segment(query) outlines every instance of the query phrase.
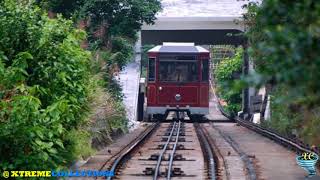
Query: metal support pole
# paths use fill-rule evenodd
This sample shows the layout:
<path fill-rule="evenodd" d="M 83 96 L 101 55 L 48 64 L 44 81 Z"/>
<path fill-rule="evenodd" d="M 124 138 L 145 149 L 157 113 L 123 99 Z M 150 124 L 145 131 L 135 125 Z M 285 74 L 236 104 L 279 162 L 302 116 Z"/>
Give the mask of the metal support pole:
<path fill-rule="evenodd" d="M 243 45 L 243 62 L 244 60 L 243 68 L 243 75 L 248 75 L 249 73 L 249 64 L 248 49 L 248 45 L 246 41 Z M 247 87 L 243 89 L 243 97 L 242 101 L 243 103 L 243 107 L 242 105 L 243 110 L 242 110 L 244 114 L 250 114 L 249 99 L 249 87 Z"/>

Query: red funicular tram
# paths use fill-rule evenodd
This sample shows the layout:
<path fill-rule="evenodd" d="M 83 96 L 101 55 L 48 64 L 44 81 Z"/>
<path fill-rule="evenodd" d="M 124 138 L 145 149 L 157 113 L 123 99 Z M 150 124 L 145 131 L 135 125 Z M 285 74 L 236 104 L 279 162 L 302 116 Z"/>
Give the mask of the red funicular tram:
<path fill-rule="evenodd" d="M 194 43 L 163 43 L 163 45 L 156 46 L 148 51 L 148 57 L 149 57 L 147 73 L 147 86 L 146 90 L 147 104 L 146 112 L 148 116 L 160 120 L 164 120 L 170 111 L 180 112 L 186 112 L 190 119 L 196 120 L 209 113 L 209 63 L 210 55 L 209 51 L 199 46 L 195 46 Z"/>

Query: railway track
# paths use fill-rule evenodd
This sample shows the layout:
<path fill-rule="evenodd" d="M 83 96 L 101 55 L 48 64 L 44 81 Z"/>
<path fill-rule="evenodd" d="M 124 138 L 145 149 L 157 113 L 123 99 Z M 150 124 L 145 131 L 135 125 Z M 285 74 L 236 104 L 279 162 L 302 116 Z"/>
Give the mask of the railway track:
<path fill-rule="evenodd" d="M 143 143 L 146 138 L 152 134 L 152 132 L 156 130 L 156 129 L 159 125 L 159 123 L 154 123 L 149 127 L 141 134 L 130 143 L 126 146 L 120 151 L 116 153 L 111 157 L 104 163 L 102 165 L 99 170 L 101 171 L 103 170 L 107 170 L 112 171 L 116 173 L 117 168 L 125 161 L 133 150 Z M 111 177 L 106 178 L 109 179 L 111 179 Z"/>
<path fill-rule="evenodd" d="M 154 123 L 118 153 L 114 154 L 110 159 L 101 166 L 100 170 L 107 170 L 115 172 L 115 177 L 107 177 L 107 179 L 175 179 L 232 179 L 236 177 L 241 177 L 245 179 L 260 179 L 257 171 L 255 165 L 250 153 L 249 154 L 241 149 L 237 142 L 222 131 L 218 129 L 211 123 L 188 123 L 185 121 L 173 121 L 170 123 Z M 216 132 L 217 134 L 212 134 L 212 127 Z M 106 178 L 97 178 L 101 180 Z M 219 135 L 221 139 L 217 139 Z"/>
<path fill-rule="evenodd" d="M 208 171 L 208 179 L 214 180 L 217 179 L 217 174 L 216 170 L 218 167 L 219 166 L 215 163 L 217 156 L 214 155 L 214 151 L 213 148 L 212 143 L 210 140 L 210 138 L 207 131 L 197 123 L 194 124 L 196 125 L 194 125 L 197 130 L 198 138 L 199 138 L 202 145 L 203 153 L 203 154 L 206 159 Z"/>
<path fill-rule="evenodd" d="M 215 162 L 214 152 L 205 131 L 201 125 L 197 123 L 187 123 L 180 121 L 176 121 L 169 123 L 156 123 L 152 125 L 143 133 L 118 153 L 113 155 L 110 159 L 101 166 L 100 170 L 107 170 L 115 172 L 115 177 L 107 177 L 107 179 L 161 179 L 217 179 L 217 175 L 216 171 L 217 165 Z"/>

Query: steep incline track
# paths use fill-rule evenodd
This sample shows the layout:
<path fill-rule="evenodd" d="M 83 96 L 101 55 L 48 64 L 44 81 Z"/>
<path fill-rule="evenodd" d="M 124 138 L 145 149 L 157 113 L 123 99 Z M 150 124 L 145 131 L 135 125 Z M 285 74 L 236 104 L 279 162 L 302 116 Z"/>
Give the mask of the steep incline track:
<path fill-rule="evenodd" d="M 117 179 L 201 179 L 216 179 L 216 167 L 212 147 L 207 139 L 207 137 L 199 124 L 186 123 L 179 121 L 175 122 L 158 124 L 157 127 L 149 131 L 144 138 L 139 138 L 140 140 L 133 144 L 127 149 L 115 157 L 113 161 L 108 163 L 109 169 L 106 165 L 101 169 L 106 170 L 115 170 Z"/>

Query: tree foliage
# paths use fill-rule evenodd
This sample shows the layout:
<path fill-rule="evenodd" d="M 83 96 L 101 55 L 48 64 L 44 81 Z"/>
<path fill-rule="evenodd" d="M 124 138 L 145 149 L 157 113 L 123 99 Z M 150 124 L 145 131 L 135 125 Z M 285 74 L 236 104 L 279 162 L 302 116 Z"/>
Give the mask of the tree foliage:
<path fill-rule="evenodd" d="M 234 57 L 228 58 L 222 60 L 218 63 L 214 73 L 215 73 L 216 82 L 217 84 L 217 88 L 218 92 L 222 99 L 226 101 L 226 110 L 232 115 L 236 115 L 237 112 L 240 111 L 241 107 L 241 90 L 234 88 L 235 85 L 234 80 L 239 79 L 240 77 L 243 62 L 242 57 L 243 52 L 241 48 L 238 48 Z"/>
<path fill-rule="evenodd" d="M 87 133 L 77 129 L 83 124 L 85 119 L 89 80 L 90 75 L 88 70 L 90 54 L 79 47 L 80 43 L 85 37 L 85 33 L 74 28 L 72 22 L 59 17 L 55 19 L 49 19 L 46 13 L 30 3 L 24 3 L 12 0 L 5 0 L 0 3 L 0 120 L 0 169 L 40 169 L 61 168 L 67 165 L 78 156 L 80 143 L 87 143 Z"/>
<path fill-rule="evenodd" d="M 81 19 L 86 18 L 90 18 L 91 27 L 93 31 L 97 29 L 102 24 L 106 25 L 106 36 L 125 36 L 131 38 L 135 38 L 136 33 L 141 27 L 143 23 L 151 24 L 155 19 L 155 14 L 161 9 L 161 5 L 159 0 L 49 0 L 40 0 L 40 3 L 44 4 L 48 4 L 48 8 L 57 13 L 61 13 L 67 17 L 74 15 Z"/>
<path fill-rule="evenodd" d="M 87 31 L 89 35 L 94 40 L 89 43 L 94 55 L 93 60 L 98 59 L 101 51 L 105 62 L 95 69 L 104 74 L 107 81 L 103 83 L 117 101 L 114 108 L 119 109 L 117 117 L 110 120 L 111 127 L 122 127 L 127 124 L 124 114 L 119 87 L 114 81 L 112 74 L 115 66 L 122 68 L 128 61 L 132 54 L 132 40 L 143 23 L 152 23 L 155 17 L 155 13 L 160 9 L 160 2 L 156 0 L 112 0 L 108 1 L 92 0 L 23 0 L 19 1 L 9 0 L 1 0 L 0 5 L 0 137 L 0 169 L 23 169 L 27 170 L 34 169 L 54 169 L 67 167 L 81 155 L 86 157 L 90 152 L 89 135 L 83 127 L 87 123 L 86 119 L 88 110 L 87 103 L 90 98 L 88 94 L 93 93 L 92 86 L 97 83 L 90 73 L 94 63 L 90 62 L 91 54 L 80 47 L 86 37 L 85 32 L 74 28 L 75 22 L 63 18 L 71 18 L 75 20 L 87 19 L 89 23 Z M 46 9 L 60 14 L 54 19 L 48 19 Z M 103 33 L 96 37 L 97 30 L 102 27 Z M 34 2 L 42 8 L 35 6 Z"/>
<path fill-rule="evenodd" d="M 289 97 L 295 99 L 299 99 L 312 106 L 320 102 L 320 92 L 318 91 L 320 85 L 317 81 L 320 76 L 320 62 L 320 2 L 313 0 L 306 0 L 294 2 L 275 0 L 267 0 L 262 3 L 260 7 L 255 6 L 251 6 L 252 10 L 255 14 L 254 19 L 255 23 L 250 26 L 247 34 L 250 40 L 254 59 L 259 72 L 263 77 L 264 82 L 271 81 L 275 84 L 283 84 L 289 87 Z"/>
<path fill-rule="evenodd" d="M 300 121 L 289 121 L 295 125 L 285 123 L 281 125 L 285 126 L 281 129 L 288 131 L 285 133 L 290 133 L 290 127 L 294 127 L 298 129 L 300 135 L 309 143 L 319 143 L 320 141 L 317 130 L 320 126 L 319 120 L 320 90 L 319 92 L 320 84 L 317 82 L 320 77 L 320 2 L 316 0 L 286 1 L 284 0 L 264 0 L 261 5 L 251 3 L 248 7 L 248 12 L 245 17 L 248 27 L 247 36 L 251 46 L 251 53 L 259 76 L 258 83 L 263 84 L 267 83 L 271 84 L 274 90 L 271 94 L 275 95 L 273 103 L 272 115 L 271 120 L 281 122 L 289 122 L 285 120 L 291 117 L 292 114 L 298 113 L 302 116 L 296 116 Z M 288 104 L 285 108 L 286 112 L 279 109 L 283 103 Z"/>
<path fill-rule="evenodd" d="M 84 5 L 85 1 L 86 0 L 36 0 L 37 4 L 47 9 L 56 13 L 62 14 L 63 16 L 68 18 L 72 17 L 75 12 L 76 12 Z"/>

